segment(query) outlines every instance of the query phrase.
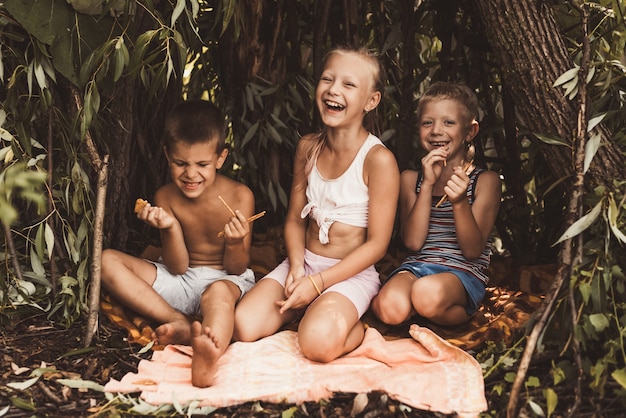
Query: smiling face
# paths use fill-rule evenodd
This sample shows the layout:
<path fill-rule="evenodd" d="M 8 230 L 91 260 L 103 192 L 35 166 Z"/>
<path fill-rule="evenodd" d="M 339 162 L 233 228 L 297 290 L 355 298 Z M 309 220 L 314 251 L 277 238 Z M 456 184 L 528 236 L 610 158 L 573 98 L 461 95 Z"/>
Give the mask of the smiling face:
<path fill-rule="evenodd" d="M 363 57 L 354 52 L 335 52 L 327 58 L 324 69 L 318 83 L 316 91 L 316 101 L 323 123 L 329 127 L 337 127 L 348 126 L 355 123 L 361 124 L 365 113 L 372 110 L 379 104 L 381 93 L 374 90 L 374 73 L 376 69 L 373 64 Z"/>
<path fill-rule="evenodd" d="M 203 194 L 206 190 L 212 186 L 215 180 L 217 170 L 221 168 L 225 160 L 228 153 L 226 148 L 219 154 L 216 152 L 217 140 L 193 143 L 188 143 L 181 141 L 173 142 L 170 147 L 169 152 L 166 148 L 166 155 L 170 169 L 171 179 L 183 194 L 186 197 L 191 199 L 196 198 Z"/>
<path fill-rule="evenodd" d="M 449 160 L 459 160 L 464 157 L 465 143 L 471 141 L 478 131 L 478 126 L 477 122 L 468 119 L 467 115 L 462 106 L 457 100 L 451 99 L 431 99 L 423 105 L 419 122 L 419 134 L 421 146 L 428 152 L 439 147 L 445 147 L 449 153 Z"/>

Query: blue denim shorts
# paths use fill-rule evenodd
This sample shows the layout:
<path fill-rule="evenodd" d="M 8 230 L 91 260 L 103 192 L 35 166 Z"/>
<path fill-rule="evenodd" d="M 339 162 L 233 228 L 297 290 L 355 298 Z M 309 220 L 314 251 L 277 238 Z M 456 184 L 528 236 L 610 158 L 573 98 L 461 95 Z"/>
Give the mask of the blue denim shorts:
<path fill-rule="evenodd" d="M 465 310 L 469 317 L 474 314 L 478 309 L 480 304 L 486 293 L 485 285 L 478 279 L 469 273 L 443 265 L 414 261 L 403 263 L 397 268 L 389 274 L 389 278 L 402 271 L 408 271 L 418 278 L 439 273 L 446 272 L 452 273 L 459 278 L 465 289 L 468 301 Z"/>

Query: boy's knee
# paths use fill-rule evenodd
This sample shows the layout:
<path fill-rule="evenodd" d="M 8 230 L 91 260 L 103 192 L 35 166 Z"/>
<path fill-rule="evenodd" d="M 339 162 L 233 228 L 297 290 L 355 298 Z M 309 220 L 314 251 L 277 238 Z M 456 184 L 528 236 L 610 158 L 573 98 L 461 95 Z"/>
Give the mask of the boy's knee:
<path fill-rule="evenodd" d="M 109 273 L 116 270 L 115 266 L 116 266 L 119 261 L 119 257 L 117 257 L 117 251 L 110 249 L 104 249 L 101 255 L 101 271 L 102 273 L 101 277 L 104 282 L 108 282 L 111 277 L 114 277 Z"/>
<path fill-rule="evenodd" d="M 416 312 L 421 316 L 427 319 L 431 319 L 438 316 L 442 313 L 437 303 L 422 298 L 412 301 Z"/>
<path fill-rule="evenodd" d="M 240 290 L 234 283 L 223 280 L 219 280 L 210 284 L 203 292 L 201 296 L 202 302 L 210 301 L 213 303 L 219 303 L 221 302 L 234 304 L 239 299 Z"/>
<path fill-rule="evenodd" d="M 377 317 L 383 322 L 390 325 L 396 325 L 403 322 L 409 318 L 412 310 L 412 306 L 410 300 L 407 295 L 394 295 L 393 292 L 386 292 L 378 295 L 372 302 L 372 309 Z"/>

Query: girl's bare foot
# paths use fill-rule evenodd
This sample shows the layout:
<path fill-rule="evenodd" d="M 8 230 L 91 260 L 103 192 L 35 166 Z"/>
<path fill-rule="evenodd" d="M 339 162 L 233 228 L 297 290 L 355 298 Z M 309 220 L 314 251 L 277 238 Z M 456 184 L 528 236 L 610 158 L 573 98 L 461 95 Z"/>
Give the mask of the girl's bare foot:
<path fill-rule="evenodd" d="M 163 324 L 156 328 L 152 336 L 155 341 L 160 345 L 177 344 L 183 344 L 188 345 L 190 342 L 190 327 L 189 322 L 185 319 L 181 319 Z"/>
<path fill-rule="evenodd" d="M 199 322 L 195 321 L 191 324 L 191 344 L 193 349 L 192 364 L 192 384 L 197 387 L 209 387 L 213 382 L 217 367 L 217 362 L 223 352 L 220 347 L 216 337 L 212 330 L 208 327 L 203 327 Z"/>

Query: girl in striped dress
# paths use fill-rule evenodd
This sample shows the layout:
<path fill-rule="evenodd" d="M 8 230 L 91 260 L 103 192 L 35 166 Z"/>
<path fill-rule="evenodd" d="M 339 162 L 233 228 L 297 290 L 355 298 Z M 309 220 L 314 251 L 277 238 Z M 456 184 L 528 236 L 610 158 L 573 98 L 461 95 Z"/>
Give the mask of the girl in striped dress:
<path fill-rule="evenodd" d="M 485 272 L 489 264 L 491 249 L 490 237 L 498 212 L 501 193 L 501 183 L 498 173 L 474 167 L 472 141 L 479 130 L 477 115 L 478 106 L 476 96 L 468 87 L 461 84 L 440 82 L 432 85 L 419 100 L 417 111 L 420 143 L 427 153 L 423 158 L 421 171 L 406 170 L 401 174 L 400 209 L 401 236 L 410 253 L 403 262 L 389 277 L 372 303 L 372 310 L 386 324 L 400 324 L 417 314 L 439 325 L 455 325 L 467 322 L 479 306 L 484 296 L 488 278 Z"/>

